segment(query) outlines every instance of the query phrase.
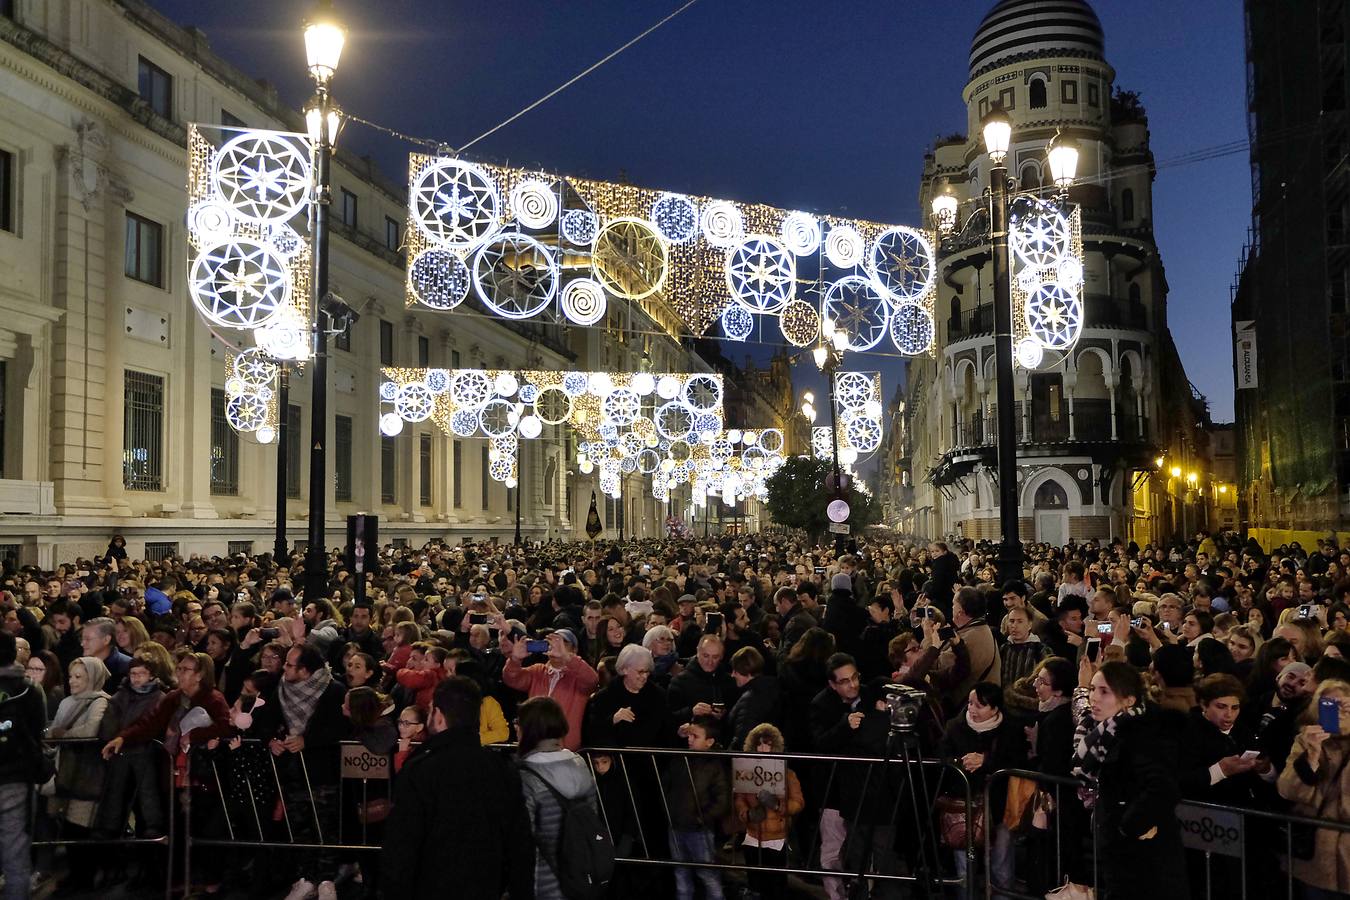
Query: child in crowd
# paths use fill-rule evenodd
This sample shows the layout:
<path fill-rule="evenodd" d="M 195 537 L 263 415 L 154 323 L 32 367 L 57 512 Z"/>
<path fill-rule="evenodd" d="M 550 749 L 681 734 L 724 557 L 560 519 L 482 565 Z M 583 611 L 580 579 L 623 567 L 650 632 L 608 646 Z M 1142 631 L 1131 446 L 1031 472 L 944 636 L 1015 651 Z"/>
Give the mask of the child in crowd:
<path fill-rule="evenodd" d="M 672 858 L 677 861 L 705 863 L 713 861 L 714 840 L 713 827 L 731 810 L 731 786 L 724 759 L 713 757 L 689 757 L 687 767 L 678 764 L 670 767 L 666 777 L 666 793 L 671 825 L 669 839 Z M 712 869 L 679 867 L 675 869 L 677 900 L 693 900 L 695 876 L 702 882 L 707 900 L 723 900 L 720 872 Z M 691 751 L 706 751 L 716 749 L 721 722 L 711 716 L 696 716 L 681 729 Z"/>

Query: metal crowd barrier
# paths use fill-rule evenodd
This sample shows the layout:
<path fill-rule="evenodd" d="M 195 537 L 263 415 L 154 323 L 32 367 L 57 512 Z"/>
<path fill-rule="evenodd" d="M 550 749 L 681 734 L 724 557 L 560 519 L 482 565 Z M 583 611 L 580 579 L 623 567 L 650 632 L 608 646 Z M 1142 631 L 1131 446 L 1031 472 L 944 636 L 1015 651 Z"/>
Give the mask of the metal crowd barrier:
<path fill-rule="evenodd" d="M 167 782 L 162 800 L 165 807 L 165 832 L 160 837 L 143 837 L 127 836 L 128 826 L 138 807 L 140 784 L 133 774 L 130 781 L 133 790 L 125 802 L 127 813 L 119 822 L 119 838 L 93 837 L 94 829 L 90 826 L 91 837 L 71 838 L 58 836 L 38 838 L 40 815 L 59 821 L 60 813 L 38 812 L 47 797 L 41 793 L 42 785 L 33 785 L 29 798 L 29 832 L 33 837 L 32 848 L 78 847 L 161 846 L 166 848 L 164 897 L 173 897 L 173 846 L 176 818 L 174 754 L 168 752 L 162 741 L 155 740 L 124 749 L 124 753 L 144 747 L 154 748 L 155 766 L 161 766 Z M 44 747 L 56 750 L 58 773 L 62 764 L 60 757 L 62 747 L 88 746 L 97 754 L 108 741 L 100 738 L 43 738 Z M 86 801 L 94 804 L 91 821 L 98 821 L 99 813 L 107 796 L 106 771 L 98 800 Z M 129 765 L 128 759 L 123 757 L 101 762 L 104 766 Z M 56 822 L 50 822 L 49 827 L 57 829 Z M 56 795 L 51 799 L 63 799 Z"/>
<path fill-rule="evenodd" d="M 1193 895 L 1197 895 L 1199 879 L 1203 879 L 1203 895 L 1208 900 L 1233 897 L 1242 899 L 1274 897 L 1272 880 L 1282 869 L 1284 884 L 1283 896 L 1290 900 L 1297 896 L 1293 866 L 1295 829 L 1321 829 L 1350 833 L 1350 823 L 1183 799 L 1176 807 Z M 993 773 L 986 782 L 983 799 L 984 809 L 989 809 L 991 797 L 1001 790 L 1006 792 L 1009 778 L 1024 778 L 1054 788 L 1055 809 L 1052 814 L 1055 852 L 1055 888 L 1069 875 L 1060 854 L 1066 838 L 1062 831 L 1064 803 L 1079 804 L 1076 792 L 1081 783 L 1078 779 L 1048 775 L 1029 770 L 1007 769 Z M 1002 823 L 987 823 L 984 855 L 987 900 L 997 897 L 1018 900 L 1042 900 L 1044 892 L 1032 894 L 1016 892 L 1013 885 L 995 885 L 992 876 L 993 828 Z M 1083 820 L 1088 823 L 1091 843 L 1092 886 L 1095 896 L 1100 896 L 1095 821 L 1094 815 L 1080 809 Z M 1068 840 L 1082 842 L 1084 834 L 1068 834 Z M 1283 838 L 1271 841 L 1281 831 Z M 1264 880 L 1253 885 L 1253 879 Z"/>

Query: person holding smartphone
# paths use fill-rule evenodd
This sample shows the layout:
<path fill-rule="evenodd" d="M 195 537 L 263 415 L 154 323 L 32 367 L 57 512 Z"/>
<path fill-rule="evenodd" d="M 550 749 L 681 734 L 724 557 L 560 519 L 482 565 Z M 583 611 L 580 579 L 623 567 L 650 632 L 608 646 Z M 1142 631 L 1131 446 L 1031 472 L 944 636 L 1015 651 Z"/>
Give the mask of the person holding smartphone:
<path fill-rule="evenodd" d="M 1277 783 L 1280 795 L 1293 803 L 1292 814 L 1344 822 L 1350 819 L 1350 714 L 1350 683 L 1331 678 L 1320 684 Z M 1321 828 L 1313 831 L 1311 847 L 1295 847 L 1290 862 L 1292 876 L 1304 886 L 1304 896 L 1315 898 L 1341 896 L 1350 893 L 1350 869 L 1344 864 L 1350 853 L 1350 833 Z"/>

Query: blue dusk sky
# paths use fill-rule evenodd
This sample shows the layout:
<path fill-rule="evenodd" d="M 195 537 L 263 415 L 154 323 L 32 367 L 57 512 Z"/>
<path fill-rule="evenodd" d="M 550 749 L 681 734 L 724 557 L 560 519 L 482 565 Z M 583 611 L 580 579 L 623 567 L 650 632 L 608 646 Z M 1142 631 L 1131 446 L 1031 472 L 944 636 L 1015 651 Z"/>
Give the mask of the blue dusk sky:
<path fill-rule="evenodd" d="M 680 15 L 590 75 L 471 148 L 470 155 L 593 178 L 627 180 L 652 187 L 896 223 L 921 224 L 917 195 L 924 154 L 936 137 L 966 129 L 962 101 L 970 39 L 993 0 L 848 0 L 697 0 Z M 1234 0 L 1096 0 L 1117 87 L 1139 92 L 1148 111 L 1153 151 L 1160 166 L 1154 186 L 1155 229 L 1170 286 L 1169 323 L 1191 380 L 1209 399 L 1215 420 L 1231 421 L 1233 405 L 1228 295 L 1250 219 L 1250 181 L 1246 148 L 1199 163 L 1168 164 L 1179 157 L 1246 138 L 1242 5 Z M 334 92 L 344 109 L 400 131 L 460 146 L 508 118 L 683 5 L 677 0 L 386 0 L 339 3 L 337 8 L 350 33 Z M 201 27 L 216 52 L 249 74 L 275 83 L 285 101 L 299 108 L 310 93 L 299 24 L 311 5 L 290 0 L 151 0 L 152 5 L 180 24 Z M 373 156 L 386 173 L 401 180 L 411 145 L 354 125 L 341 137 L 345 148 Z M 881 369 L 888 398 L 901 380 L 903 365 L 895 352 L 850 356 L 848 369 Z M 798 390 L 818 385 L 808 360 L 796 367 Z M 727 355 L 767 357 L 776 347 L 750 344 Z"/>

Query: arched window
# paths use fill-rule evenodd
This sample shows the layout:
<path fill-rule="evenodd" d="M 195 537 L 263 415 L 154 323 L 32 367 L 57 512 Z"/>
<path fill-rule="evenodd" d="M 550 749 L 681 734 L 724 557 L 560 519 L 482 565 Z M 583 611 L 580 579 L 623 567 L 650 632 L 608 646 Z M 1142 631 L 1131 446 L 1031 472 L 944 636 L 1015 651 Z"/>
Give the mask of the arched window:
<path fill-rule="evenodd" d="M 1041 171 L 1038 165 L 1034 163 L 1029 163 L 1021 170 L 1020 185 L 1023 190 L 1035 190 L 1040 188 L 1042 184 Z"/>
<path fill-rule="evenodd" d="M 953 296 L 950 302 L 949 332 L 956 333 L 962 332 L 963 324 L 961 321 L 962 307 L 960 296 Z"/>
<path fill-rule="evenodd" d="M 1127 222 L 1133 221 L 1135 217 L 1135 210 L 1134 197 L 1132 189 L 1127 188 L 1122 191 L 1121 198 L 1121 213 L 1122 221 Z"/>
<path fill-rule="evenodd" d="M 1045 108 L 1047 105 L 1047 85 L 1044 79 L 1036 78 L 1031 81 L 1029 85 L 1029 104 L 1031 109 Z"/>
<path fill-rule="evenodd" d="M 1052 479 L 1045 482 L 1037 488 L 1034 498 L 1034 509 L 1065 509 L 1069 506 L 1067 493 L 1057 480 Z"/>

